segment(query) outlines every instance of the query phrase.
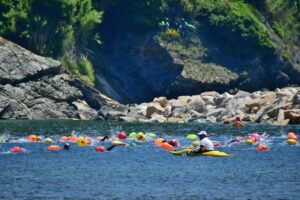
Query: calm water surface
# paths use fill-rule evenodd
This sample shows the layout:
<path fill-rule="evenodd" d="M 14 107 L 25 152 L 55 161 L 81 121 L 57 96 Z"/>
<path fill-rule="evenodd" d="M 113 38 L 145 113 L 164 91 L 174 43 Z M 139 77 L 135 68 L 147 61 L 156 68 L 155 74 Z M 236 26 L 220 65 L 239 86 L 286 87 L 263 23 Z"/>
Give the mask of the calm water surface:
<path fill-rule="evenodd" d="M 287 131 L 291 130 L 300 133 L 300 126 L 289 126 L 281 127 L 261 125 L 249 125 L 239 130 L 228 125 L 208 124 L 155 124 L 111 123 L 95 121 L 1 121 L 0 126 L 0 136 L 14 136 L 18 138 L 8 143 L 0 143 L 0 199 L 118 199 L 300 199 L 300 146 L 288 146 L 285 141 Z M 115 134 L 122 129 L 128 132 L 136 131 L 153 132 L 165 138 L 176 137 L 180 142 L 182 147 L 190 145 L 191 141 L 186 140 L 185 136 L 190 133 L 194 133 L 203 130 L 221 135 L 212 139 L 218 141 L 228 140 L 236 135 L 244 135 L 254 132 L 267 132 L 270 136 L 267 143 L 270 147 L 269 151 L 261 152 L 257 151 L 255 146 L 249 146 L 243 143 L 216 149 L 225 152 L 237 154 L 239 156 L 222 158 L 212 157 L 199 157 L 173 156 L 169 152 L 154 146 L 152 141 L 142 143 L 128 140 L 129 147 L 116 147 L 111 152 L 99 153 L 94 151 L 96 143 L 89 147 L 78 147 L 72 143 L 70 152 L 47 152 L 47 144 L 23 142 L 29 133 L 33 133 L 58 139 L 60 135 L 74 133 L 80 135 L 87 135 L 92 137 Z M 18 154 L 8 153 L 9 149 L 16 145 L 26 149 L 26 153 Z M 109 146 L 111 142 L 103 142 L 99 145 Z"/>

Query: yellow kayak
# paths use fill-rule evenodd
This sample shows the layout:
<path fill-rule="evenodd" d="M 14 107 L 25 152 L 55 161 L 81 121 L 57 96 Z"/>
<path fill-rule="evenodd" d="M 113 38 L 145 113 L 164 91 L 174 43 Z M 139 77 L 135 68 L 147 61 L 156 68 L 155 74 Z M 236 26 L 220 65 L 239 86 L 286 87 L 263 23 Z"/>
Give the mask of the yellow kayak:
<path fill-rule="evenodd" d="M 236 156 L 233 154 L 228 154 L 224 152 L 216 151 L 210 151 L 202 153 L 197 153 L 191 152 L 191 149 L 189 148 L 184 149 L 175 151 L 170 151 L 171 154 L 176 155 L 183 155 L 185 154 L 189 156 L 206 156 L 221 157 Z"/>

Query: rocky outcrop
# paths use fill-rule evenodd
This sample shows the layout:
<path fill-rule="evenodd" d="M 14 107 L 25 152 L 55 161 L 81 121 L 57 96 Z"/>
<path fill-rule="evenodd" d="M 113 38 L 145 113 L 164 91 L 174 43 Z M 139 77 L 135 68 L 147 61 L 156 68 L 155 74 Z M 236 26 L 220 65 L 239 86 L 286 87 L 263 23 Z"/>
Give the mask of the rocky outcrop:
<path fill-rule="evenodd" d="M 23 48 L 0 37 L 0 119 L 51 119 L 58 118 L 63 119 L 67 118 L 80 119 L 95 119 L 98 115 L 98 110 L 103 105 L 112 105 L 116 103 L 103 95 L 96 90 L 75 79 L 68 74 L 61 72 L 61 63 L 52 59 L 39 56 L 32 53 Z"/>
<path fill-rule="evenodd" d="M 152 102 L 139 105 L 129 105 L 124 109 L 116 111 L 112 110 L 110 111 L 111 115 L 106 114 L 108 120 L 131 121 L 129 122 L 144 120 L 142 121 L 155 122 L 213 122 L 232 122 L 238 115 L 244 122 L 255 123 L 266 123 L 275 125 L 300 124 L 300 110 L 299 101 L 300 87 L 286 87 L 288 88 L 277 89 L 274 91 L 260 91 L 252 93 L 241 91 L 239 91 L 234 95 L 227 93 L 220 94 L 216 92 L 207 92 L 192 96 L 181 96 L 176 99 L 169 100 L 164 97 L 155 98 Z M 100 113 L 104 113 L 100 109 Z M 114 114 L 117 111 L 118 115 Z"/>

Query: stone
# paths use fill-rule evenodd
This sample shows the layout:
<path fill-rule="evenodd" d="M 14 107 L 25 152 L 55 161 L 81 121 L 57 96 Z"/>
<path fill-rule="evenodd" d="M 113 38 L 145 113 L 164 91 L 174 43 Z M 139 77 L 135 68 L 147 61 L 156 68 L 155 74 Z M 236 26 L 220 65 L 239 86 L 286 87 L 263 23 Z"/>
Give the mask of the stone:
<path fill-rule="evenodd" d="M 197 95 L 198 96 L 193 96 L 191 97 L 191 101 L 188 103 L 187 108 L 187 109 L 192 110 L 199 112 L 201 112 L 201 113 L 205 111 L 206 111 L 205 103 L 202 99 L 201 96 Z"/>
<path fill-rule="evenodd" d="M 263 95 L 259 98 L 251 100 L 249 100 L 246 102 L 245 103 L 246 107 L 250 108 L 251 109 L 253 107 L 259 107 L 266 104 L 271 104 L 277 100 L 276 98 L 277 96 L 275 92 L 267 92 L 267 93 Z"/>
<path fill-rule="evenodd" d="M 155 98 L 153 101 L 153 103 L 159 103 L 161 107 L 165 108 L 168 104 L 168 101 L 166 97 L 158 97 L 160 98 Z"/>
<path fill-rule="evenodd" d="M 24 81 L 34 77 L 39 77 L 46 73 L 49 74 L 54 74 L 58 73 L 61 67 L 61 63 L 50 58 L 42 57 L 32 53 L 25 49 L 20 46 L 8 41 L 1 37 L 0 38 L 0 84 L 4 85 L 8 83 L 16 83 Z"/>
<path fill-rule="evenodd" d="M 169 100 L 170 105 L 172 106 L 172 110 L 176 109 L 174 108 L 179 108 L 186 107 L 191 100 L 191 97 L 187 96 L 179 96 L 178 99 L 175 99 Z"/>
<path fill-rule="evenodd" d="M 72 101 L 72 105 L 74 105 L 77 111 L 79 118 L 79 119 L 83 120 L 87 120 L 96 119 L 96 118 L 98 114 L 99 113 L 95 110 L 91 108 L 90 107 L 87 103 L 86 101 L 82 100 L 78 100 L 73 102 Z"/>
<path fill-rule="evenodd" d="M 223 108 L 218 108 L 216 109 L 215 109 L 207 113 L 207 117 L 212 117 L 216 118 L 224 111 L 226 110 Z"/>
<path fill-rule="evenodd" d="M 167 117 L 166 119 L 164 116 L 157 114 L 153 114 L 151 117 L 150 121 L 153 122 L 157 122 L 162 123 L 167 121 Z"/>
<path fill-rule="evenodd" d="M 165 109 L 162 107 L 161 106 L 159 103 L 153 103 L 149 105 L 146 109 L 146 115 L 144 115 L 148 118 L 152 118 L 151 117 L 155 112 L 155 114 L 159 114 L 160 115 L 164 113 Z"/>
<path fill-rule="evenodd" d="M 166 122 L 175 123 L 179 123 L 184 122 L 184 119 L 183 119 L 179 117 L 169 117 L 171 118 L 167 118 L 166 121 Z"/>
<path fill-rule="evenodd" d="M 289 110 L 285 110 L 284 115 L 285 115 L 285 119 L 289 119 L 290 120 L 290 124 L 300 124 L 300 109 L 293 109 Z"/>
<path fill-rule="evenodd" d="M 205 92 L 201 93 L 202 98 L 203 96 L 207 96 L 214 97 L 219 95 L 219 93 L 215 91 L 207 91 L 209 92 Z"/>
<path fill-rule="evenodd" d="M 275 121 L 272 123 L 273 125 L 282 126 L 288 125 L 290 120 L 288 119 L 284 120 L 282 120 L 278 121 L 280 120 Z"/>
<path fill-rule="evenodd" d="M 204 101 L 206 105 L 214 105 L 214 97 L 212 96 L 201 96 Z"/>

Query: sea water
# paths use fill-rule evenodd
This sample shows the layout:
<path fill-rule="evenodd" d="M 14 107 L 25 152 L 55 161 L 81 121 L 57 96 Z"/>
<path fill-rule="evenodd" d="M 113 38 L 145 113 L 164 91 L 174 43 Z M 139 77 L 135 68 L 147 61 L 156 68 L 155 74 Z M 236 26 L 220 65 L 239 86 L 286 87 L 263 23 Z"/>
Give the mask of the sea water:
<path fill-rule="evenodd" d="M 194 124 L 190 123 L 178 124 L 136 123 L 113 123 L 97 121 L 75 121 L 56 120 L 52 121 L 0 121 L 0 137 L 12 137 L 11 141 L 0 144 L 0 199 L 119 199 L 300 199 L 300 145 L 290 146 L 286 143 L 288 130 L 300 133 L 300 126 L 273 126 L 252 124 L 240 129 L 234 128 L 230 125 L 212 124 Z M 189 146 L 192 141 L 185 139 L 186 135 L 204 130 L 218 135 L 210 139 L 223 143 L 238 135 L 243 136 L 256 132 L 262 133 L 266 132 L 269 136 L 265 142 L 269 147 L 269 151 L 256 151 L 257 145 L 248 145 L 241 143 L 228 146 L 216 147 L 217 150 L 238 155 L 233 157 L 200 157 L 175 156 L 163 149 L 155 146 L 152 140 L 147 142 L 127 141 L 129 147 L 116 147 L 112 151 L 101 153 L 95 151 L 95 146 L 101 145 L 106 147 L 110 146 L 110 142 L 92 143 L 92 146 L 80 147 L 71 143 L 71 151 L 48 152 L 46 143 L 31 143 L 26 141 L 27 136 L 32 133 L 45 137 L 51 137 L 57 141 L 60 136 L 73 134 L 93 137 L 106 135 L 111 136 L 122 130 L 128 133 L 133 132 L 155 133 L 158 137 L 179 139 L 181 145 L 179 149 Z M 25 153 L 15 154 L 8 151 L 14 146 L 19 146 L 25 149 Z M 62 146 L 62 142 L 57 144 Z"/>

